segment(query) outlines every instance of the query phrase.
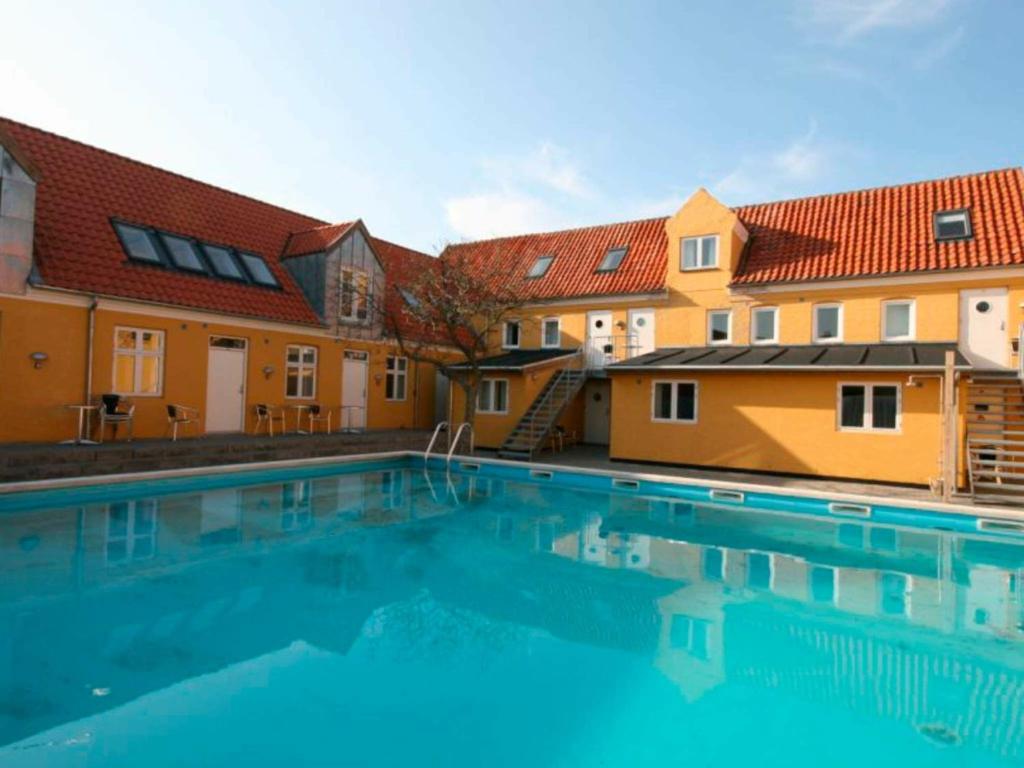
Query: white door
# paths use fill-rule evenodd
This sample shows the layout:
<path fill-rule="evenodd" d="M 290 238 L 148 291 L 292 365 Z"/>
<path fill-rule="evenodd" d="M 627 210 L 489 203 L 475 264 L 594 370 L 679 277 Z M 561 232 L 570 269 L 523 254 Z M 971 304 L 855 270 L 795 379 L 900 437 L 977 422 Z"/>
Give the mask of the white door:
<path fill-rule="evenodd" d="M 226 337 L 213 337 L 210 341 L 208 357 L 207 390 L 205 418 L 206 432 L 238 432 L 244 430 L 246 347 L 246 340 Z"/>
<path fill-rule="evenodd" d="M 608 445 L 610 440 L 610 415 L 611 383 L 606 380 L 590 380 L 585 386 L 584 442 L 591 444 Z"/>
<path fill-rule="evenodd" d="M 643 309 L 631 309 L 628 313 L 628 326 L 630 334 L 627 347 L 629 356 L 637 356 L 655 351 L 655 309 L 645 308 Z"/>
<path fill-rule="evenodd" d="M 588 366 L 592 368 L 603 368 L 606 364 L 614 362 L 614 344 L 612 322 L 612 313 L 608 311 L 597 311 L 587 313 L 587 329 L 586 352 Z"/>
<path fill-rule="evenodd" d="M 975 366 L 999 368 L 1008 366 L 1008 297 L 1006 288 L 961 290 L 960 323 L 960 348 Z"/>
<path fill-rule="evenodd" d="M 342 399 L 341 429 L 362 429 L 366 427 L 368 353 L 360 351 L 348 350 L 343 353 Z"/>

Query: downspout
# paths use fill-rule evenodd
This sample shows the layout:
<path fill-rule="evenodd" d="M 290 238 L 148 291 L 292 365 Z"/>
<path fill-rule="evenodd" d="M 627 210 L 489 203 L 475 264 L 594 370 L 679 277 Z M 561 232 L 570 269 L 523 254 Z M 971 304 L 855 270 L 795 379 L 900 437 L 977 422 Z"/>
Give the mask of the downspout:
<path fill-rule="evenodd" d="M 90 404 L 92 397 L 93 355 L 95 323 L 95 312 L 98 304 L 98 300 L 94 295 L 91 299 L 88 310 L 88 325 L 86 355 L 87 355 L 86 364 L 85 393 L 84 404 Z"/>

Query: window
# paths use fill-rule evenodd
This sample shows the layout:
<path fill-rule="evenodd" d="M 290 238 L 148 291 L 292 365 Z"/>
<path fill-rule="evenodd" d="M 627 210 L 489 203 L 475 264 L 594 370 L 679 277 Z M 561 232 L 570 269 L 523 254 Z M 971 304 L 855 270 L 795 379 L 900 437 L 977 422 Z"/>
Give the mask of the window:
<path fill-rule="evenodd" d="M 704 619 L 695 618 L 682 614 L 674 614 L 671 619 L 669 636 L 670 644 L 673 649 L 682 650 L 696 658 L 704 660 L 708 658 L 710 622 Z"/>
<path fill-rule="evenodd" d="M 292 532 L 305 530 L 312 526 L 312 488 L 310 480 L 284 483 L 281 487 L 281 531 Z"/>
<path fill-rule="evenodd" d="M 718 236 L 684 237 L 681 242 L 681 270 L 691 270 L 713 268 L 717 266 L 717 254 Z"/>
<path fill-rule="evenodd" d="M 544 318 L 542 325 L 542 347 L 547 348 L 558 348 L 561 342 L 560 319 L 556 318 Z"/>
<path fill-rule="evenodd" d="M 113 385 L 114 392 L 123 395 L 160 395 L 162 386 L 162 368 L 164 349 L 164 332 L 141 329 L 120 327 L 115 329 Z"/>
<path fill-rule="evenodd" d="M 160 237 L 175 266 L 185 270 L 199 272 L 207 272 L 195 247 L 191 241 L 177 236 L 161 233 Z"/>
<path fill-rule="evenodd" d="M 842 341 L 842 304 L 821 304 L 813 306 L 813 341 L 817 343 L 836 343 Z"/>
<path fill-rule="evenodd" d="M 711 582 L 719 582 L 724 581 L 725 573 L 725 553 L 723 549 L 716 547 L 710 546 L 703 549 L 702 566 L 702 573 L 705 580 Z"/>
<path fill-rule="evenodd" d="M 364 321 L 368 318 L 369 288 L 369 276 L 366 271 L 347 267 L 340 269 L 340 286 L 339 317 L 343 319 L 357 321 Z"/>
<path fill-rule="evenodd" d="M 157 501 L 152 499 L 135 501 L 123 501 L 109 505 L 107 513 L 106 561 L 109 566 L 148 559 L 156 555 L 157 515 Z"/>
<path fill-rule="evenodd" d="M 406 400 L 408 359 L 403 357 L 388 356 L 386 360 L 386 375 L 385 392 L 387 400 L 400 401 Z"/>
<path fill-rule="evenodd" d="M 747 583 L 749 587 L 756 589 L 770 589 L 773 582 L 773 562 L 769 554 L 758 552 L 750 552 L 747 558 Z"/>
<path fill-rule="evenodd" d="M 778 307 L 763 307 L 752 309 L 751 332 L 752 343 L 757 344 L 778 343 Z"/>
<path fill-rule="evenodd" d="M 882 302 L 882 335 L 884 341 L 914 340 L 915 332 L 915 305 L 913 300 L 898 300 Z"/>
<path fill-rule="evenodd" d="M 612 248 L 607 251 L 599 265 L 597 271 L 600 272 L 612 272 L 618 269 L 625 257 L 628 249 L 624 246 L 619 248 Z"/>
<path fill-rule="evenodd" d="M 286 351 L 286 398 L 314 398 L 316 389 L 317 355 L 317 348 L 312 346 L 288 345 Z"/>
<path fill-rule="evenodd" d="M 690 381 L 679 382 L 657 381 L 653 385 L 653 396 L 652 419 L 656 421 L 664 421 L 688 423 L 695 423 L 697 419 L 697 383 Z"/>
<path fill-rule="evenodd" d="M 811 599 L 816 602 L 827 603 L 833 603 L 836 598 L 836 582 L 837 572 L 835 568 L 824 566 L 812 566 L 809 572 L 809 588 Z"/>
<path fill-rule="evenodd" d="M 731 310 L 715 310 L 708 312 L 708 344 L 728 344 L 731 340 Z"/>
<path fill-rule="evenodd" d="M 894 384 L 841 384 L 839 388 L 839 428 L 844 431 L 883 431 L 894 432 L 899 430 L 901 402 L 899 386 Z"/>
<path fill-rule="evenodd" d="M 970 212 L 965 209 L 961 210 L 937 212 L 934 216 L 934 231 L 936 240 L 952 240 L 970 238 L 972 234 Z"/>
<path fill-rule="evenodd" d="M 509 349 L 514 349 L 519 347 L 520 341 L 520 321 L 508 321 L 503 324 L 502 347 Z"/>
<path fill-rule="evenodd" d="M 508 412 L 508 380 L 502 379 L 484 379 L 479 386 L 477 397 L 477 409 L 478 413 L 503 414 Z"/>
<path fill-rule="evenodd" d="M 213 245 L 205 244 L 202 247 L 207 258 L 210 262 L 214 271 L 218 276 L 238 280 L 244 280 L 244 276 L 237 262 L 229 249 Z"/>
<path fill-rule="evenodd" d="M 262 258 L 254 254 L 239 252 L 238 255 L 242 262 L 254 281 L 262 285 L 277 287 L 278 283 L 270 269 Z"/>
<path fill-rule="evenodd" d="M 148 231 L 138 227 L 118 223 L 114 225 L 123 247 L 131 259 L 148 263 L 161 264 L 162 260 Z"/>
<path fill-rule="evenodd" d="M 537 257 L 527 274 L 527 278 L 539 278 L 544 276 L 550 267 L 554 259 L 554 256 L 548 255 Z"/>
<path fill-rule="evenodd" d="M 399 287 L 398 290 L 405 303 L 412 309 L 419 309 L 422 304 L 419 298 L 406 289 Z"/>

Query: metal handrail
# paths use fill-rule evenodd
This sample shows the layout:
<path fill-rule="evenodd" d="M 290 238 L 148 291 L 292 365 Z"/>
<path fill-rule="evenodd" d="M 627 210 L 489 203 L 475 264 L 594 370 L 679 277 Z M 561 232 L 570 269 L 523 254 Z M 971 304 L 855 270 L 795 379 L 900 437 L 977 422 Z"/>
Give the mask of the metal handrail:
<path fill-rule="evenodd" d="M 442 431 L 447 431 L 449 424 L 447 421 L 442 421 L 436 426 L 425 452 L 425 458 L 429 458 L 429 455 Z"/>
<path fill-rule="evenodd" d="M 446 467 L 450 468 L 450 463 L 458 444 L 464 430 L 468 429 L 469 433 L 470 445 L 469 449 L 471 455 L 474 449 L 474 431 L 471 422 L 462 422 L 459 426 L 453 439 L 446 457 Z"/>
<path fill-rule="evenodd" d="M 555 379 L 545 393 L 541 400 L 532 406 L 533 410 L 529 419 L 529 427 L 531 435 L 534 434 L 537 414 L 543 409 L 554 396 L 556 390 L 561 386 L 566 383 L 565 371 L 569 369 L 558 370 L 554 375 Z"/>

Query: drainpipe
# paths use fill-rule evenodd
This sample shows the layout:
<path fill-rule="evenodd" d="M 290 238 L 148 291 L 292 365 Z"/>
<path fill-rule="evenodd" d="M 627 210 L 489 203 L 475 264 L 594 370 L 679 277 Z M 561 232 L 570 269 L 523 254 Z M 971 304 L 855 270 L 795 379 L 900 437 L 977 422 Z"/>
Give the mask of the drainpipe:
<path fill-rule="evenodd" d="M 94 341 L 95 319 L 95 312 L 98 304 L 98 300 L 94 295 L 90 302 L 88 310 L 88 320 L 86 372 L 85 387 L 85 397 L 84 404 L 90 404 L 92 395 L 93 353 Z"/>

